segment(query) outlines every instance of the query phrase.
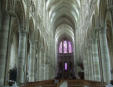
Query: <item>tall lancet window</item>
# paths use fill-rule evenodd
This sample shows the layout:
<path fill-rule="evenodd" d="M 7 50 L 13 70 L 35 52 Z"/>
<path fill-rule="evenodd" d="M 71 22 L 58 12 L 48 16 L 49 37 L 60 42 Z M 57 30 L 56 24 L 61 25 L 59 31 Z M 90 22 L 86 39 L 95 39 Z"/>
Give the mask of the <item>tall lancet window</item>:
<path fill-rule="evenodd" d="M 62 53 L 62 42 L 60 42 L 59 49 L 59 53 Z"/>
<path fill-rule="evenodd" d="M 65 67 L 64 67 L 67 72 L 68 67 L 67 62 L 65 62 Z"/>
<path fill-rule="evenodd" d="M 72 42 L 68 40 L 65 40 L 61 41 L 58 48 L 59 48 L 59 52 L 57 53 L 64 53 L 64 54 L 68 53 L 72 53 L 73 52 L 72 49 L 73 51 L 72 46 Z"/>
<path fill-rule="evenodd" d="M 64 53 L 68 53 L 67 50 L 67 43 L 66 39 L 63 43 L 63 46 L 64 50 L 63 48 L 64 52 Z"/>
<path fill-rule="evenodd" d="M 72 43 L 69 41 L 68 41 L 69 53 L 72 53 Z"/>

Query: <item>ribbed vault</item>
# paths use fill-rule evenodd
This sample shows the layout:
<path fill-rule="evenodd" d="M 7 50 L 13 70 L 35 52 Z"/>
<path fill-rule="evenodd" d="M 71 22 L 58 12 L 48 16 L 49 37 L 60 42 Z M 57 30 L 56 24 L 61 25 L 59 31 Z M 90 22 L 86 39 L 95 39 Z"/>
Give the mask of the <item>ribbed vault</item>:
<path fill-rule="evenodd" d="M 49 17 L 51 21 L 54 31 L 55 32 L 57 28 L 60 24 L 66 24 L 70 26 L 74 29 L 75 29 L 76 23 L 79 17 L 80 4 L 80 0 L 48 0 L 46 3 L 46 10 L 48 11 L 49 15 Z"/>

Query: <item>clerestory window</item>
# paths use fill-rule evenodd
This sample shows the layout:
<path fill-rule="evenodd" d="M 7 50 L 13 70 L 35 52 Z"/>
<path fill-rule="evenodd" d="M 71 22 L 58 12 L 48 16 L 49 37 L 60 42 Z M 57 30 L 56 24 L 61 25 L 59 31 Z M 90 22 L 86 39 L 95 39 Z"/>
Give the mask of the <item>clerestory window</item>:
<path fill-rule="evenodd" d="M 68 40 L 64 40 L 60 42 L 59 47 L 59 52 L 57 53 L 64 53 L 64 54 L 68 53 L 72 53 L 72 49 L 73 51 L 72 46 L 72 42 Z"/>

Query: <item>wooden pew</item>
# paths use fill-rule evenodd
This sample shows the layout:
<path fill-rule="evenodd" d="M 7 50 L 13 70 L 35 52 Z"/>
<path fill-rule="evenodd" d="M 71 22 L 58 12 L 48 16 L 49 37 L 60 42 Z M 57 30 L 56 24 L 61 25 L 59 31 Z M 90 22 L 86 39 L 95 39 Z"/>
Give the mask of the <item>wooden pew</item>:
<path fill-rule="evenodd" d="M 66 80 L 68 82 L 68 87 L 85 87 L 83 86 L 92 87 L 105 87 L 106 83 L 98 82 L 94 81 L 82 80 Z M 20 87 L 39 87 L 37 86 L 46 87 L 59 87 L 61 83 L 65 81 L 65 80 L 47 80 L 43 81 L 31 82 L 25 84 L 21 84 L 24 85 Z"/>
<path fill-rule="evenodd" d="M 105 87 L 106 83 L 103 83 L 94 81 L 82 80 L 68 80 L 68 83 L 69 87 L 82 87 L 86 86 L 91 87 Z"/>

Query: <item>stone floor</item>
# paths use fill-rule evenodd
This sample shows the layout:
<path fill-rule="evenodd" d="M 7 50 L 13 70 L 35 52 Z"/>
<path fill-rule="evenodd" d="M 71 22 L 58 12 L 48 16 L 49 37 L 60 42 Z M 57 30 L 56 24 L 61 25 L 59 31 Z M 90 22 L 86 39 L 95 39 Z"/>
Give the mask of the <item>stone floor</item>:
<path fill-rule="evenodd" d="M 68 85 L 67 81 L 65 81 L 58 87 L 68 87 Z"/>

